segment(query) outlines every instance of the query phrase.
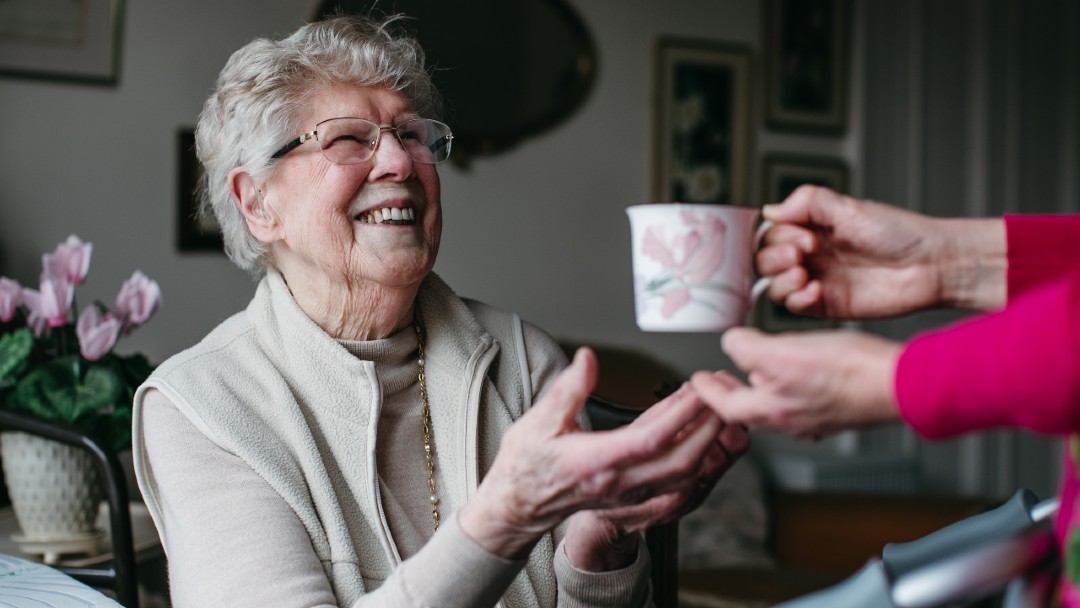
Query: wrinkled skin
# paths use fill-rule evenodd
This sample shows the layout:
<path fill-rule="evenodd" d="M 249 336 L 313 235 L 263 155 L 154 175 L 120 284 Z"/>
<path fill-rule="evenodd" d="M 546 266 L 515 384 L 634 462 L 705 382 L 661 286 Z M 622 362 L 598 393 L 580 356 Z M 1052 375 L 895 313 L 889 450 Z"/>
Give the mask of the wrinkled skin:
<path fill-rule="evenodd" d="M 684 387 L 650 409 L 631 424 L 613 431 L 583 432 L 576 419 L 596 381 L 596 359 L 589 349 L 581 349 L 543 397 L 505 434 L 495 462 L 473 498 L 459 513 L 459 524 L 490 551 L 508 558 L 521 558 L 543 534 L 573 514 L 565 541 L 570 562 L 582 568 L 598 570 L 624 566 L 634 557 L 625 553 L 634 533 L 654 524 L 671 520 L 697 506 L 726 469 L 749 445 L 743 429 L 724 426 L 693 392 Z"/>
<path fill-rule="evenodd" d="M 821 187 L 806 185 L 795 190 L 782 204 L 766 206 L 762 215 L 776 225 L 766 233 L 755 260 L 759 274 L 774 277 L 768 293 L 770 299 L 799 314 L 831 319 L 863 319 L 889 317 L 937 306 L 944 306 L 986 310 L 1004 305 L 1004 235 L 1001 220 L 932 218 L 885 204 L 855 199 Z M 981 250 L 992 250 L 995 255 L 983 255 Z"/>

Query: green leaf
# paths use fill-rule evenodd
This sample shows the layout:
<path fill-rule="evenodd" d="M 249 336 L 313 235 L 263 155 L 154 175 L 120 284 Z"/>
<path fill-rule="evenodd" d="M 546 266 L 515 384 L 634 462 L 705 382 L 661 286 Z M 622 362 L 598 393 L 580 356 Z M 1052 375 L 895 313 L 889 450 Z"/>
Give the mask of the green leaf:
<path fill-rule="evenodd" d="M 136 353 L 125 357 L 117 357 L 118 360 L 123 370 L 123 375 L 126 382 L 131 389 L 133 394 L 135 388 L 142 384 L 152 372 L 154 368 L 149 361 L 144 355 Z"/>
<path fill-rule="evenodd" d="M 109 436 L 112 449 L 117 452 L 125 450 L 131 447 L 131 436 L 133 413 L 129 399 L 127 407 L 119 407 L 114 410 L 108 422 L 109 433 L 104 436 Z"/>
<path fill-rule="evenodd" d="M 19 382 L 9 400 L 12 406 L 43 418 L 77 425 L 81 420 L 116 404 L 123 392 L 124 385 L 117 372 L 105 366 L 92 365 L 81 379 L 79 374 L 80 366 L 85 362 L 76 356 L 60 358 L 31 371 Z"/>
<path fill-rule="evenodd" d="M 135 389 L 149 376 L 153 369 L 146 357 L 140 354 L 121 356 L 111 353 L 96 361 L 89 361 L 76 354 L 57 357 L 56 353 L 65 351 L 59 333 L 37 341 L 28 330 L 21 329 L 2 336 L 0 347 L 0 405 L 48 420 L 70 424 L 94 435 L 117 451 L 129 448 L 131 439 L 132 401 Z"/>
<path fill-rule="evenodd" d="M 104 409 L 115 405 L 122 397 L 125 386 L 121 377 L 113 370 L 107 367 L 99 366 L 93 366 L 88 370 L 83 382 L 76 385 L 77 397 L 77 410 L 80 416 L 99 412 Z"/>
<path fill-rule="evenodd" d="M 20 376 L 26 368 L 28 360 L 32 352 L 34 340 L 30 331 L 26 328 L 21 328 L 13 332 L 3 335 L 0 339 L 0 389 L 8 388 L 14 386 Z"/>

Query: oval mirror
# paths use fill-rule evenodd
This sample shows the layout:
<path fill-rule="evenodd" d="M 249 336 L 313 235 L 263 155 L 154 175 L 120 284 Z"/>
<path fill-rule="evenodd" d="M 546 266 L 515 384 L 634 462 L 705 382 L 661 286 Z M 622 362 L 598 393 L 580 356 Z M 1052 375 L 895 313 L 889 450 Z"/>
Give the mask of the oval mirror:
<path fill-rule="evenodd" d="M 435 84 L 445 97 L 446 121 L 454 131 L 454 149 L 450 159 L 463 166 L 473 157 L 501 152 L 567 118 L 585 99 L 593 83 L 596 67 L 595 48 L 584 24 L 572 8 L 562 0 L 473 0 L 457 3 L 427 0 L 394 0 L 392 12 L 410 15 L 417 37 L 426 51 Z M 321 4 L 316 18 L 337 13 L 365 13 L 370 1 L 329 0 Z"/>

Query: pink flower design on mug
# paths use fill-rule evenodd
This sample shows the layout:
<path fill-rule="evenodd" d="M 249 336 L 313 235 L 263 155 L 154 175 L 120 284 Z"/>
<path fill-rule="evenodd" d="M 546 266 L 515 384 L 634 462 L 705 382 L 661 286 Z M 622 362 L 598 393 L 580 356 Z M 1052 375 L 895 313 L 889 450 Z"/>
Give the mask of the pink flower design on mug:
<path fill-rule="evenodd" d="M 661 297 L 661 315 L 665 318 L 671 318 L 680 310 L 694 301 L 693 290 L 701 288 L 731 290 L 731 288 L 711 280 L 724 265 L 725 252 L 723 244 L 727 231 L 727 225 L 717 217 L 684 209 L 680 214 L 684 229 L 670 234 L 664 224 L 651 225 L 646 228 L 641 245 L 641 253 L 659 263 L 663 271 L 648 281 L 644 288 L 646 297 Z"/>

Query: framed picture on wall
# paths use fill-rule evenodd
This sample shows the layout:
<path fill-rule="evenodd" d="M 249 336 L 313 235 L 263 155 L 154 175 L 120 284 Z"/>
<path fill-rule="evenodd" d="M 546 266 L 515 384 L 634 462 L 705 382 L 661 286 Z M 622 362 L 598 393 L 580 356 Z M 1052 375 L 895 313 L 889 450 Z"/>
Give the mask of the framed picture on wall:
<path fill-rule="evenodd" d="M 764 11 L 766 59 L 766 121 L 769 127 L 778 130 L 840 133 L 847 127 L 846 100 L 848 84 L 848 40 L 851 8 L 849 0 L 765 0 Z"/>
<path fill-rule="evenodd" d="M 802 155 L 780 154 L 769 154 L 764 157 L 762 165 L 763 187 L 762 192 L 766 203 L 780 203 L 801 184 L 810 184 L 824 186 L 837 191 L 846 193 L 848 188 L 848 169 L 845 162 L 837 158 Z"/>
<path fill-rule="evenodd" d="M 749 195 L 751 134 L 750 100 L 751 56 L 747 49 L 720 43 L 672 38 L 660 38 L 655 48 L 653 121 L 654 157 L 652 196 L 654 201 L 732 204 L 747 204 Z"/>
<path fill-rule="evenodd" d="M 764 179 L 763 190 L 766 202 L 773 203 L 782 201 L 801 184 L 812 184 L 827 187 L 840 192 L 846 192 L 848 188 L 848 169 L 843 161 L 834 158 L 775 154 L 764 157 L 762 173 Z M 781 305 L 776 304 L 762 296 L 755 308 L 755 319 L 758 326 L 768 332 L 796 331 L 837 327 L 837 322 L 794 314 Z"/>
<path fill-rule="evenodd" d="M 0 75 L 30 78 L 52 79 L 99 84 L 116 84 L 123 0 L 2 0 L 0 4 Z"/>
<path fill-rule="evenodd" d="M 203 169 L 195 154 L 195 141 L 193 128 L 181 128 L 177 134 L 177 149 L 179 162 L 178 179 L 177 223 L 177 246 L 181 252 L 200 251 L 223 251 L 223 244 L 218 225 L 212 218 L 198 216 L 198 201 L 196 193 L 197 185 L 203 174 Z"/>

